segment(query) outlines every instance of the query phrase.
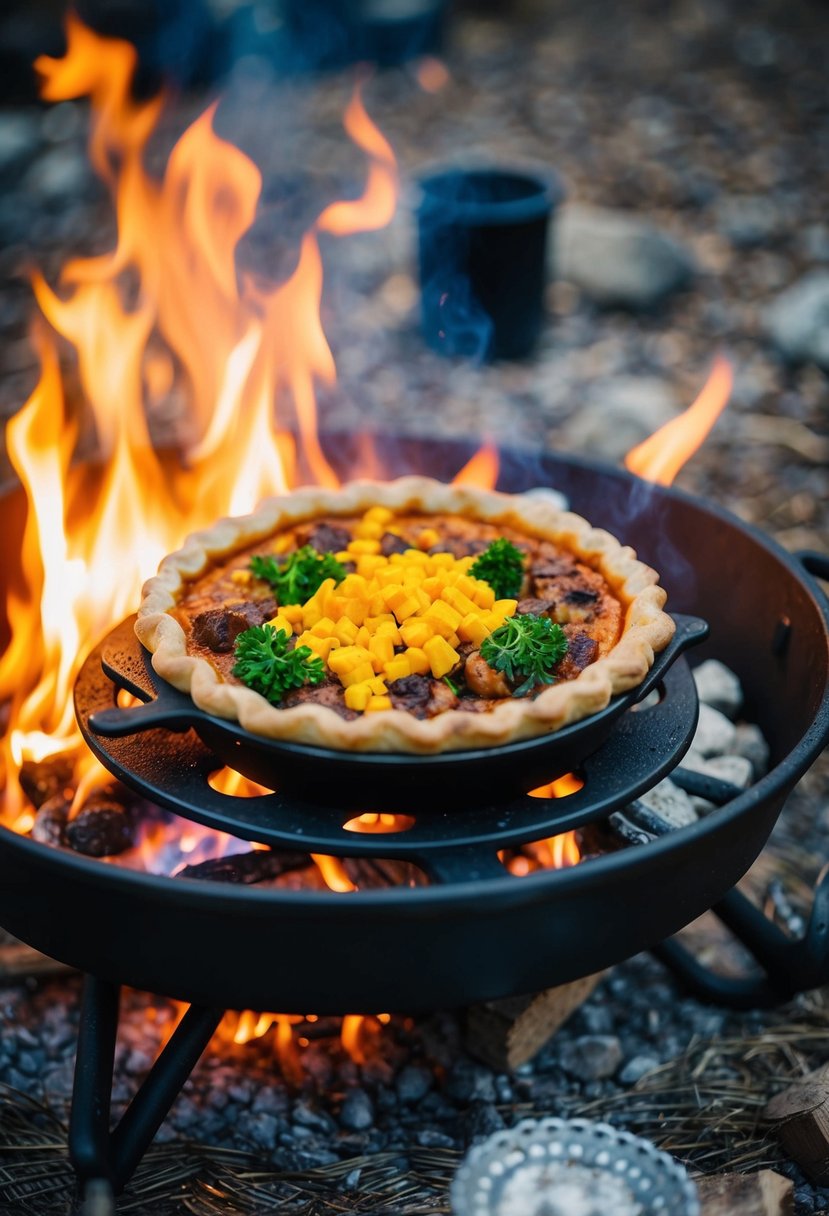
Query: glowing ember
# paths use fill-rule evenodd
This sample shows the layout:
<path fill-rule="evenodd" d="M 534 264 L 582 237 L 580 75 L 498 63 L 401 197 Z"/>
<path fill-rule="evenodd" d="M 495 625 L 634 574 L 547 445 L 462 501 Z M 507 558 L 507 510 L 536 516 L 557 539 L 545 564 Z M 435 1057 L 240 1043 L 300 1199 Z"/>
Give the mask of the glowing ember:
<path fill-rule="evenodd" d="M 729 362 L 720 356 L 715 361 L 708 379 L 697 398 L 685 412 L 667 423 L 641 444 L 630 451 L 625 460 L 626 467 L 644 479 L 664 485 L 670 485 L 686 462 L 703 443 L 728 402 L 733 383 L 733 371 Z"/>

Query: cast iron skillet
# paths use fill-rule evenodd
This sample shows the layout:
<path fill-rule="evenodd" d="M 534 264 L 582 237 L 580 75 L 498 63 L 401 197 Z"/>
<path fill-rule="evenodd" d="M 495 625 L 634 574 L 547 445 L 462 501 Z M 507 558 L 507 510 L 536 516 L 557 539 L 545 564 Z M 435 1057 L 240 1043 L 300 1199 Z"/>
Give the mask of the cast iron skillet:
<path fill-rule="evenodd" d="M 637 688 L 613 698 L 604 710 L 549 735 L 495 747 L 430 755 L 349 752 L 263 738 L 242 729 L 239 725 L 208 714 L 154 673 L 149 652 L 142 649 L 138 660 L 132 635 L 132 620 L 123 625 L 129 644 L 120 644 L 117 631 L 103 651 L 102 666 L 108 676 L 146 703 L 133 708 L 100 710 L 91 716 L 88 723 L 93 733 L 105 737 L 121 737 L 161 727 L 178 731 L 193 727 L 200 738 L 225 764 L 265 786 L 309 801 L 331 802 L 333 793 L 342 809 L 377 810 L 421 808 L 440 789 L 451 789 L 454 803 L 472 805 L 510 799 L 575 769 L 604 743 L 617 721 L 629 708 L 657 687 L 678 655 L 707 637 L 708 625 L 697 617 L 677 616 L 675 637 L 657 657 L 646 679 Z"/>

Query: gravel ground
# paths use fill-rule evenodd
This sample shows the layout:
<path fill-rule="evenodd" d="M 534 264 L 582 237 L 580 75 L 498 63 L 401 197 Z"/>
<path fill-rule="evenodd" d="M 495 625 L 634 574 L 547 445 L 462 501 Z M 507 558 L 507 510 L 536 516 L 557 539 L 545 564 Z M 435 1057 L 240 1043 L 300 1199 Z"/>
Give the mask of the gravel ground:
<path fill-rule="evenodd" d="M 694 397 L 716 351 L 725 351 L 736 368 L 733 401 L 706 445 L 681 475 L 680 484 L 760 525 L 789 548 L 826 549 L 829 502 L 827 375 L 818 335 L 827 327 L 819 286 L 805 299 L 787 293 L 807 275 L 829 270 L 829 109 L 824 73 L 829 12 L 808 0 L 726 3 L 676 0 L 669 8 L 642 0 L 614 9 L 612 37 L 601 0 L 560 0 L 554 5 L 517 5 L 514 21 L 464 14 L 456 21 L 448 54 L 451 82 L 436 96 L 422 92 L 408 71 L 389 72 L 369 83 L 366 102 L 399 154 L 405 196 L 387 232 L 326 244 L 325 326 L 338 364 L 339 384 L 320 400 L 324 425 L 444 435 L 488 434 L 499 440 L 584 452 L 612 460 Z M 460 1150 L 476 1137 L 528 1113 L 607 1113 L 662 1140 L 705 1170 L 772 1161 L 797 1180 L 797 1216 L 829 1210 L 829 1194 L 811 1188 L 758 1129 L 732 1128 L 717 1095 L 723 1079 L 709 1060 L 695 1075 L 702 1107 L 685 1124 L 638 1113 L 631 1091 L 713 1040 L 727 1075 L 758 1041 L 804 1028 L 751 1076 L 750 1117 L 781 1081 L 825 1060 L 827 1014 L 819 993 L 777 1013 L 734 1014 L 682 998 L 658 963 L 644 956 L 616 969 L 540 1057 L 514 1077 L 495 1074 L 464 1054 L 460 1015 L 394 1021 L 370 1042 L 366 1065 L 355 1066 L 331 1040 L 309 1046 L 298 1088 L 283 1082 L 274 1063 L 272 1033 L 259 1043 L 211 1047 L 159 1135 L 250 1150 L 267 1169 L 308 1171 L 376 1153 Z M 674 269 L 694 267 L 647 307 L 602 307 L 599 286 L 579 278 L 572 223 L 561 224 L 558 260 L 577 281 L 554 280 L 547 293 L 548 319 L 533 359 L 489 366 L 444 359 L 425 348 L 418 333 L 410 183 L 425 163 L 455 159 L 459 148 L 493 161 L 529 160 L 554 165 L 566 181 L 571 218 L 586 203 L 640 219 L 650 237 L 670 237 Z M 10 415 L 25 398 L 36 376 L 27 333 L 31 294 L 20 272 L 35 263 L 52 278 L 68 253 L 110 248 L 114 235 L 108 202 L 85 166 L 83 107 L 66 104 L 50 109 L 0 110 L 0 410 Z M 254 154 L 266 173 L 266 205 L 241 256 L 284 273 L 295 256 L 297 235 L 324 199 L 360 186 L 360 172 L 339 128 L 351 80 L 335 76 L 314 87 L 244 77 L 233 79 L 217 125 Z M 0 1078 L 63 1113 L 68 1099 L 76 1018 L 76 980 L 3 989 Z M 824 761 L 800 785 L 776 834 L 774 848 L 799 897 L 829 851 L 829 767 Z M 115 1077 L 115 1099 L 122 1104 L 151 1061 L 174 1012 L 168 1003 L 128 993 Z M 153 152 L 157 159 L 203 100 L 185 99 L 173 106 Z M 357 1165 L 330 1185 L 356 1205 L 361 1183 Z M 444 1211 L 442 1182 L 412 1212 Z M 644 255 L 639 295 L 655 289 Z M 767 319 L 776 300 L 785 325 Z M 705 1120 L 718 1128 L 701 1140 Z"/>

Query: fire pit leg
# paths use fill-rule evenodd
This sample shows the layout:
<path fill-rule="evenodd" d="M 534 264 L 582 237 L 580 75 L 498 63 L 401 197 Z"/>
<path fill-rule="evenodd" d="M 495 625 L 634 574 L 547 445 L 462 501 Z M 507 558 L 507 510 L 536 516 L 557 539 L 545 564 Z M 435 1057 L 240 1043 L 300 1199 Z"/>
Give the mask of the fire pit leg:
<path fill-rule="evenodd" d="M 118 1019 L 120 987 L 93 976 L 85 976 L 69 1129 L 69 1154 L 75 1173 L 82 1184 L 92 1179 L 110 1179 L 110 1135 L 109 1128 L 113 1065 Z"/>
<path fill-rule="evenodd" d="M 824 871 L 818 879 L 808 926 L 802 937 L 794 938 L 785 933 L 759 908 L 736 888 L 712 909 L 722 922 L 752 954 L 762 970 L 762 975 L 737 978 L 721 976 L 704 966 L 678 942 L 671 940 L 662 943 L 653 951 L 695 996 L 735 1008 L 761 1008 L 780 1003 L 798 993 L 822 986 L 829 980 L 829 871 Z"/>
<path fill-rule="evenodd" d="M 117 1193 L 123 1189 L 218 1026 L 224 1011 L 191 1005 L 114 1130 L 110 1131 L 110 1110 L 114 1056 L 119 1007 L 119 987 L 93 976 L 85 977 L 69 1132 L 69 1155 L 82 1188 L 94 1180 L 107 1180 Z"/>

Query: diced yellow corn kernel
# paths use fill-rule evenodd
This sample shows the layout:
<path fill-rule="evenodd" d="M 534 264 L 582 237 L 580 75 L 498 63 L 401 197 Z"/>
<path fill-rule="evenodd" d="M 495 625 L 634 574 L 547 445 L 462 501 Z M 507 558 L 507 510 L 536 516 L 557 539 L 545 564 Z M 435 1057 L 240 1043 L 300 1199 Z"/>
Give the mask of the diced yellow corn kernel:
<path fill-rule="evenodd" d="M 442 600 L 435 600 L 422 614 L 422 619 L 430 623 L 436 633 L 446 637 L 456 630 L 462 618 L 462 614 Z"/>
<path fill-rule="evenodd" d="M 439 534 L 434 528 L 425 528 L 417 535 L 417 542 L 418 548 L 425 551 L 431 548 L 439 542 L 440 538 Z"/>
<path fill-rule="evenodd" d="M 448 569 L 452 567 L 456 559 L 451 553 L 439 553 L 431 555 L 432 561 L 436 570 L 443 569 Z"/>
<path fill-rule="evenodd" d="M 351 684 L 345 691 L 344 698 L 346 706 L 351 710 L 359 712 L 363 712 L 373 694 L 367 682 Z"/>
<path fill-rule="evenodd" d="M 298 645 L 306 645 L 317 655 L 325 661 L 327 661 L 332 650 L 340 647 L 339 641 L 334 637 L 319 637 L 307 632 L 300 636 L 298 640 Z"/>
<path fill-rule="evenodd" d="M 426 577 L 422 585 L 422 590 L 433 599 L 438 599 L 446 585 L 446 578 L 444 572 Z"/>
<path fill-rule="evenodd" d="M 458 636 L 462 641 L 471 642 L 478 646 L 489 635 L 490 630 L 478 612 L 473 612 L 465 616 L 458 627 Z"/>
<path fill-rule="evenodd" d="M 373 695 L 370 699 L 366 707 L 365 712 L 376 712 L 391 709 L 392 705 L 390 697 L 386 695 Z"/>
<path fill-rule="evenodd" d="M 454 584 L 460 592 L 474 600 L 475 593 L 477 589 L 485 584 L 465 574 L 459 574 Z"/>
<path fill-rule="evenodd" d="M 369 614 L 369 602 L 365 599 L 349 599 L 345 605 L 342 615 L 354 622 L 357 626 L 361 626 Z"/>
<path fill-rule="evenodd" d="M 460 644 L 460 639 L 457 633 L 453 632 L 446 640 L 451 647 L 457 649 Z"/>
<path fill-rule="evenodd" d="M 367 591 L 367 580 L 365 576 L 359 573 L 349 573 L 340 583 L 337 588 L 338 595 L 343 596 L 364 598 Z"/>
<path fill-rule="evenodd" d="M 408 659 L 411 669 L 411 673 L 423 675 L 430 671 L 430 662 L 428 657 L 422 648 L 410 647 L 404 652 L 404 656 Z"/>
<path fill-rule="evenodd" d="M 496 600 L 492 606 L 492 611 L 505 619 L 514 615 L 516 611 L 518 600 L 509 598 L 511 599 L 502 599 Z"/>
<path fill-rule="evenodd" d="M 425 643 L 423 649 L 429 661 L 431 672 L 436 679 L 440 679 L 455 667 L 461 658 L 443 637 L 436 636 Z"/>
<path fill-rule="evenodd" d="M 285 534 L 276 537 L 271 547 L 271 552 L 278 554 L 283 554 L 294 548 L 294 542 L 293 537 L 289 534 Z"/>
<path fill-rule="evenodd" d="M 368 648 L 370 653 L 375 671 L 379 672 L 382 671 L 386 663 L 390 661 L 394 656 L 394 647 L 391 639 L 387 636 L 382 636 L 374 635 L 370 640 Z"/>
<path fill-rule="evenodd" d="M 317 637 L 328 637 L 334 635 L 335 625 L 334 621 L 327 617 L 322 617 L 312 628 L 310 632 Z"/>
<path fill-rule="evenodd" d="M 382 524 L 386 524 L 394 518 L 394 512 L 385 507 L 379 506 L 375 506 L 368 509 L 362 517 L 366 520 L 375 521 Z"/>
<path fill-rule="evenodd" d="M 402 636 L 398 627 L 393 618 L 391 621 L 381 621 L 372 632 L 379 637 L 389 637 L 395 647 L 402 644 Z"/>
<path fill-rule="evenodd" d="M 277 613 L 274 617 L 270 619 L 267 623 L 275 629 L 284 632 L 289 638 L 293 633 L 293 628 L 292 623 L 285 618 L 281 613 Z"/>
<path fill-rule="evenodd" d="M 475 580 L 476 584 L 475 590 L 469 594 L 478 607 L 486 610 L 491 609 L 495 601 L 495 594 L 491 587 L 486 583 L 480 580 Z"/>
<path fill-rule="evenodd" d="M 363 554 L 379 554 L 380 550 L 380 544 L 379 540 L 373 539 L 362 539 L 358 538 L 349 542 L 347 547 L 349 557 L 357 556 Z"/>
<path fill-rule="evenodd" d="M 360 539 L 368 539 L 379 540 L 383 534 L 384 530 L 382 523 L 372 520 L 364 519 L 354 527 L 354 537 Z"/>
<path fill-rule="evenodd" d="M 456 587 L 448 586 L 443 589 L 440 598 L 449 604 L 464 616 L 477 610 L 477 605 L 467 596 Z"/>
<path fill-rule="evenodd" d="M 431 624 L 422 618 L 408 619 L 401 625 L 399 631 L 404 643 L 410 647 L 420 647 L 434 635 L 434 630 Z"/>
<path fill-rule="evenodd" d="M 368 660 L 368 653 L 363 647 L 354 645 L 344 645 L 331 654 L 328 666 L 338 675 L 355 670 L 357 666 Z M 374 672 L 369 672 L 368 678 Z"/>
<path fill-rule="evenodd" d="M 366 660 L 361 662 L 351 671 L 341 673 L 339 677 L 344 687 L 346 688 L 355 683 L 370 680 L 375 673 L 372 665 L 370 661 Z M 335 657 L 338 652 L 334 651 L 331 657 Z"/>
<path fill-rule="evenodd" d="M 246 586 L 251 583 L 253 576 L 251 571 L 246 569 L 237 569 L 232 572 L 231 577 L 232 582 L 238 585 Z"/>
<path fill-rule="evenodd" d="M 345 563 L 353 560 L 353 556 L 347 549 L 336 552 L 334 555 L 337 561 L 341 563 Z"/>
<path fill-rule="evenodd" d="M 364 625 L 358 628 L 357 634 L 355 640 L 355 644 L 367 649 L 372 636 L 370 630 Z"/>
<path fill-rule="evenodd" d="M 332 634 L 344 645 L 348 645 L 353 644 L 356 640 L 358 631 L 358 627 L 349 618 L 344 616 L 336 623 Z"/>
<path fill-rule="evenodd" d="M 388 561 L 385 566 L 377 570 L 374 576 L 380 589 L 390 585 L 400 585 L 401 579 L 401 573 L 398 566 Z"/>
<path fill-rule="evenodd" d="M 405 556 L 407 567 L 415 570 L 422 571 L 425 576 L 428 572 L 430 557 L 424 552 L 413 548 L 406 551 Z"/>
<path fill-rule="evenodd" d="M 387 564 L 387 559 L 380 554 L 360 554 L 357 559 L 357 573 L 368 580 L 376 571 Z"/>
<path fill-rule="evenodd" d="M 386 663 L 384 669 L 385 678 L 390 682 L 413 674 L 410 662 L 405 653 L 394 657 L 391 661 Z"/>
<path fill-rule="evenodd" d="M 303 620 L 303 607 L 299 604 L 292 604 L 288 605 L 279 605 L 279 615 L 283 616 L 294 625 L 301 624 Z"/>
<path fill-rule="evenodd" d="M 422 606 L 420 600 L 414 595 L 408 595 L 394 610 L 396 618 L 401 623 L 410 618 L 422 610 Z"/>
<path fill-rule="evenodd" d="M 377 674 L 367 681 L 368 686 L 373 694 L 378 695 L 386 694 L 387 688 L 385 678 L 383 675 Z"/>

